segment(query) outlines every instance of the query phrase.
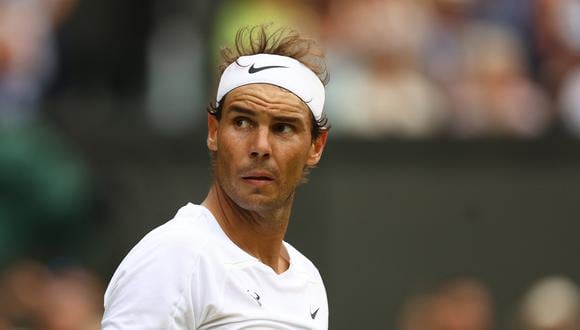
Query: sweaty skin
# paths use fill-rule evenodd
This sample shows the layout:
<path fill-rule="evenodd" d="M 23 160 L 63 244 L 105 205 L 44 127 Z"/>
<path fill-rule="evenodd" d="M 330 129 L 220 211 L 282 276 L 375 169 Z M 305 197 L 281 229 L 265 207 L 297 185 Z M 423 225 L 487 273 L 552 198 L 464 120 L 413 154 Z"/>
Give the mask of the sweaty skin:
<path fill-rule="evenodd" d="M 277 86 L 266 84 L 252 84 L 236 88 L 226 95 L 223 105 L 222 116 L 219 122 L 213 115 L 208 115 L 208 131 L 207 144 L 210 151 L 214 153 L 214 181 L 206 198 L 202 204 L 212 212 L 228 237 L 241 248 L 258 259 L 279 274 L 289 268 L 288 252 L 283 248 L 282 242 L 288 226 L 295 190 L 301 182 L 305 167 L 314 166 L 319 162 L 326 142 L 327 135 L 325 131 L 314 141 L 311 135 L 312 117 L 309 109 L 297 96 Z"/>

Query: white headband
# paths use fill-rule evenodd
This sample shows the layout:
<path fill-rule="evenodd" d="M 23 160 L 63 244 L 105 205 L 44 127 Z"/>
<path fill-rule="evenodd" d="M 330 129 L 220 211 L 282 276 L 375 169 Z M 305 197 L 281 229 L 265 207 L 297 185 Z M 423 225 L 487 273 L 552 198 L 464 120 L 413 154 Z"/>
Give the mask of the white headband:
<path fill-rule="evenodd" d="M 287 89 L 298 97 L 308 105 L 316 120 L 320 120 L 322 117 L 325 95 L 324 86 L 316 74 L 300 62 L 292 58 L 284 56 L 269 54 L 255 54 L 257 55 L 243 56 L 240 57 L 226 68 L 221 77 L 217 93 L 216 102 L 216 106 L 219 106 L 219 102 L 227 93 L 236 88 L 245 85 L 256 83 L 263 83 L 272 84 Z"/>

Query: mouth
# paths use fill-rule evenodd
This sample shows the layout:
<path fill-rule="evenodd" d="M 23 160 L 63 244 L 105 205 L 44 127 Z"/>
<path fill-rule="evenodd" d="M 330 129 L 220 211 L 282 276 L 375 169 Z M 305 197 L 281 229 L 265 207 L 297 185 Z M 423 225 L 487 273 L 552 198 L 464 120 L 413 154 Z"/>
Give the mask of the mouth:
<path fill-rule="evenodd" d="M 260 181 L 273 181 L 273 178 L 266 176 L 245 176 L 241 178 L 245 179 L 243 180 Z"/>
<path fill-rule="evenodd" d="M 259 180 L 263 180 L 272 181 L 273 179 L 269 177 L 263 176 L 246 176 L 242 178 L 245 178 L 243 179 Z"/>
<path fill-rule="evenodd" d="M 274 177 L 269 174 L 265 173 L 250 173 L 241 177 L 244 181 L 253 185 L 261 186 L 266 185 L 274 181 Z"/>

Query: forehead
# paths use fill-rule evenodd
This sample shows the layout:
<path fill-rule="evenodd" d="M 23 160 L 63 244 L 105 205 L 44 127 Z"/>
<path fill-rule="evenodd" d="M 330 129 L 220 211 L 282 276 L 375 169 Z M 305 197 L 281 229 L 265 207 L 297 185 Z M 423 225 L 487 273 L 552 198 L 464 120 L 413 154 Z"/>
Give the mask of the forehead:
<path fill-rule="evenodd" d="M 299 97 L 285 89 L 275 85 L 261 84 L 250 84 L 238 87 L 228 93 L 225 97 L 223 106 L 225 110 L 233 106 L 246 108 L 246 109 L 276 112 L 298 115 L 308 118 L 310 117 L 310 111 L 308 107 Z"/>

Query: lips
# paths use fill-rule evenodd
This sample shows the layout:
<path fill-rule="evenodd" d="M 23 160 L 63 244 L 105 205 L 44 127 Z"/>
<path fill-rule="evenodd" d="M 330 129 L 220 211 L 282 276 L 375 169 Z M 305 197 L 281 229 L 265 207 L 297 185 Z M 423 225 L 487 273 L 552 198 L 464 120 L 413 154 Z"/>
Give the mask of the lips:
<path fill-rule="evenodd" d="M 274 179 L 272 175 L 268 173 L 249 173 L 242 176 L 243 179 L 250 180 L 256 180 L 273 181 Z"/>
<path fill-rule="evenodd" d="M 249 183 L 256 185 L 262 185 L 270 183 L 270 182 L 274 181 L 274 176 L 268 172 L 262 171 L 253 171 L 251 172 L 245 173 L 242 177 L 243 180 Z"/>
<path fill-rule="evenodd" d="M 245 176 L 244 179 L 251 180 L 261 180 L 268 181 L 272 181 L 274 180 L 268 177 L 260 176 Z"/>

